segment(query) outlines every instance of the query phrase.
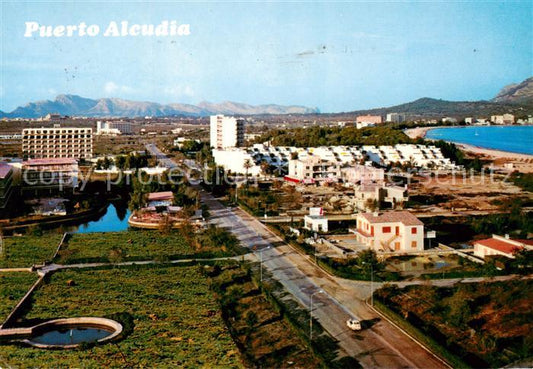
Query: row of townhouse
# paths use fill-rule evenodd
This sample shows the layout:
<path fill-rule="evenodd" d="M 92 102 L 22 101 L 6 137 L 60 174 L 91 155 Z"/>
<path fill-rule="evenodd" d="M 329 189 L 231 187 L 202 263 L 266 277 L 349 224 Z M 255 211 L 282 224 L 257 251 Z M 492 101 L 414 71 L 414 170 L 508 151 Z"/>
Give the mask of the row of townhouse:
<path fill-rule="evenodd" d="M 356 163 L 373 162 L 381 165 L 402 164 L 409 164 L 415 167 L 450 170 L 456 166 L 449 159 L 444 157 L 440 149 L 433 146 L 406 144 L 376 146 L 365 145 L 361 146 L 326 146 L 305 148 L 291 147 L 279 147 L 262 144 L 255 144 L 248 148 L 213 149 L 213 154 L 216 163 L 233 172 L 244 173 L 245 169 L 244 163 L 249 162 L 253 166 L 248 169 L 249 174 L 258 175 L 261 171 L 260 165 L 265 162 L 271 165 L 282 168 L 290 173 L 289 161 L 294 160 L 307 161 L 308 159 L 313 162 L 320 161 L 334 168 L 345 166 L 352 166 Z M 304 164 L 293 164 L 293 167 L 305 167 L 309 166 Z M 322 173 L 316 173 L 316 177 L 323 177 Z M 332 172 L 338 172 L 337 168 Z"/>

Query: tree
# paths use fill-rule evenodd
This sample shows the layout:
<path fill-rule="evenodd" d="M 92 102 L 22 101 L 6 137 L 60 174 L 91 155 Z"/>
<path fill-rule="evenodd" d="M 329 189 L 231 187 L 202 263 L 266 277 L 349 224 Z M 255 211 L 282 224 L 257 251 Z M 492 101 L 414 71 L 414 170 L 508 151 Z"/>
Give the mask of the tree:
<path fill-rule="evenodd" d="M 118 169 L 125 169 L 126 159 L 124 155 L 120 155 L 115 158 L 115 164 Z"/>
<path fill-rule="evenodd" d="M 246 180 L 248 179 L 248 175 L 249 169 L 253 166 L 250 159 L 246 159 L 244 162 L 243 166 L 244 166 L 246 173 Z"/>
<path fill-rule="evenodd" d="M 374 211 L 379 210 L 379 203 L 377 199 L 373 199 L 369 198 L 365 203 L 365 207 L 371 211 Z"/>

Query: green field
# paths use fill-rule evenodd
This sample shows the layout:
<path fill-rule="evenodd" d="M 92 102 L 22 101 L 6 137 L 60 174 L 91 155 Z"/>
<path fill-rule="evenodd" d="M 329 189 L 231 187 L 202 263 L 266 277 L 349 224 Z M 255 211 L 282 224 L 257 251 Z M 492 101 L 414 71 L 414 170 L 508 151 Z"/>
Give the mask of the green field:
<path fill-rule="evenodd" d="M 183 237 L 180 233 L 175 231 L 168 234 L 162 234 L 157 231 L 139 231 L 133 231 L 98 233 L 74 234 L 68 242 L 67 246 L 60 251 L 59 257 L 55 262 L 63 264 L 70 264 L 92 262 L 114 262 L 148 260 L 158 260 L 162 261 L 175 259 L 220 257 L 238 255 L 244 251 L 235 243 L 231 243 L 224 239 L 212 242 L 200 242 Z M 220 228 L 213 232 L 226 232 Z M 208 232 L 194 238 L 204 237 Z"/>
<path fill-rule="evenodd" d="M 51 259 L 62 237 L 62 234 L 46 234 L 41 236 L 26 236 L 16 237 L 18 236 L 4 238 L 4 250 L 2 254 L 0 254 L 0 267 L 4 268 L 9 267 L 30 267 L 34 264 L 38 264 Z"/>
<path fill-rule="evenodd" d="M 25 272 L 16 272 L 4 273 L 0 272 L 0 325 L 5 320 L 11 311 L 32 285 L 32 284 L 36 282 L 38 278 L 36 274 Z"/>
<path fill-rule="evenodd" d="M 3 363 L 15 367 L 81 367 L 85 368 L 116 367 L 215 367 L 242 367 L 239 353 L 222 319 L 217 303 L 209 289 L 204 277 L 196 267 L 167 267 L 147 268 L 134 267 L 118 269 L 75 271 L 65 271 L 52 275 L 48 284 L 44 285 L 35 293 L 33 306 L 24 319 L 34 321 L 64 317 L 89 316 L 106 317 L 120 313 L 133 318 L 134 328 L 123 340 L 82 350 L 67 350 L 63 351 L 45 350 L 14 345 L 3 345 L 0 350 L 0 367 Z"/>

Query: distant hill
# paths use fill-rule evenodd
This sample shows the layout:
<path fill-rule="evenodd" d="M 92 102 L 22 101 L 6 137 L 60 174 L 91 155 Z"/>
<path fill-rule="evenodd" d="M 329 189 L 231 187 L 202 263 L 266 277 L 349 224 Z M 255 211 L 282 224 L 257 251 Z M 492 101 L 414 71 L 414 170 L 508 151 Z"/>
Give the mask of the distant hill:
<path fill-rule="evenodd" d="M 509 112 L 519 114 L 523 114 L 525 108 L 515 104 L 505 103 L 501 103 L 486 101 L 457 102 L 424 97 L 411 102 L 395 106 L 355 111 L 348 113 L 352 115 L 364 115 L 368 114 L 385 116 L 386 114 L 395 112 L 400 113 L 406 113 L 412 116 L 429 117 L 442 117 L 447 116 L 458 117 L 474 116 L 478 117 Z"/>
<path fill-rule="evenodd" d="M 496 102 L 505 103 L 526 103 L 533 104 L 533 77 L 531 77 L 518 84 L 512 84 L 504 87 L 492 101 Z"/>
<path fill-rule="evenodd" d="M 280 114 L 300 114 L 319 113 L 318 109 L 301 106 L 263 105 L 256 106 L 228 101 L 218 104 L 207 102 L 203 102 L 198 105 L 182 104 L 178 103 L 164 105 L 152 102 L 143 102 L 112 98 L 90 99 L 74 95 L 58 95 L 54 101 L 48 100 L 33 102 L 17 108 L 10 113 L 3 113 L 3 115 L 12 118 L 37 118 L 52 113 L 71 116 L 104 117 L 130 117 L 153 116 L 206 116 L 216 114 L 241 115 Z"/>
<path fill-rule="evenodd" d="M 285 106 L 272 104 L 262 105 L 253 105 L 228 101 L 220 103 L 202 102 L 196 105 L 177 103 L 173 103 L 165 105 L 153 102 L 143 102 L 112 98 L 90 99 L 74 95 L 58 95 L 54 101 L 47 100 L 32 102 L 20 107 L 9 113 L 0 111 L 0 117 L 38 118 L 50 113 L 72 116 L 102 117 L 187 116 L 199 117 L 216 114 L 237 115 L 308 115 L 317 119 L 353 119 L 354 116 L 367 114 L 384 116 L 389 113 L 406 113 L 413 117 L 440 118 L 447 116 L 462 118 L 469 116 L 478 117 L 487 117 L 494 114 L 512 113 L 519 117 L 529 114 L 533 114 L 533 76 L 520 83 L 509 85 L 502 89 L 492 101 L 449 101 L 425 97 L 411 102 L 390 107 L 385 107 L 339 113 L 321 114 L 317 108 L 311 108 L 303 106 Z"/>

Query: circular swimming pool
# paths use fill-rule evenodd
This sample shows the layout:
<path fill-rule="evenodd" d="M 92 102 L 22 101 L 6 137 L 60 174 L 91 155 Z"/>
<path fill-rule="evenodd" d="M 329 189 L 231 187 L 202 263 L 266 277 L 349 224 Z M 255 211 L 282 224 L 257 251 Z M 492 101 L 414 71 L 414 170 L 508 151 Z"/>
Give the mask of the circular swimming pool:
<path fill-rule="evenodd" d="M 123 325 L 113 320 L 102 318 L 85 317 L 81 318 L 75 318 L 51 320 L 33 327 L 31 337 L 23 341 L 35 347 L 44 348 L 75 348 L 84 343 L 103 343 L 112 340 L 121 334 Z"/>

